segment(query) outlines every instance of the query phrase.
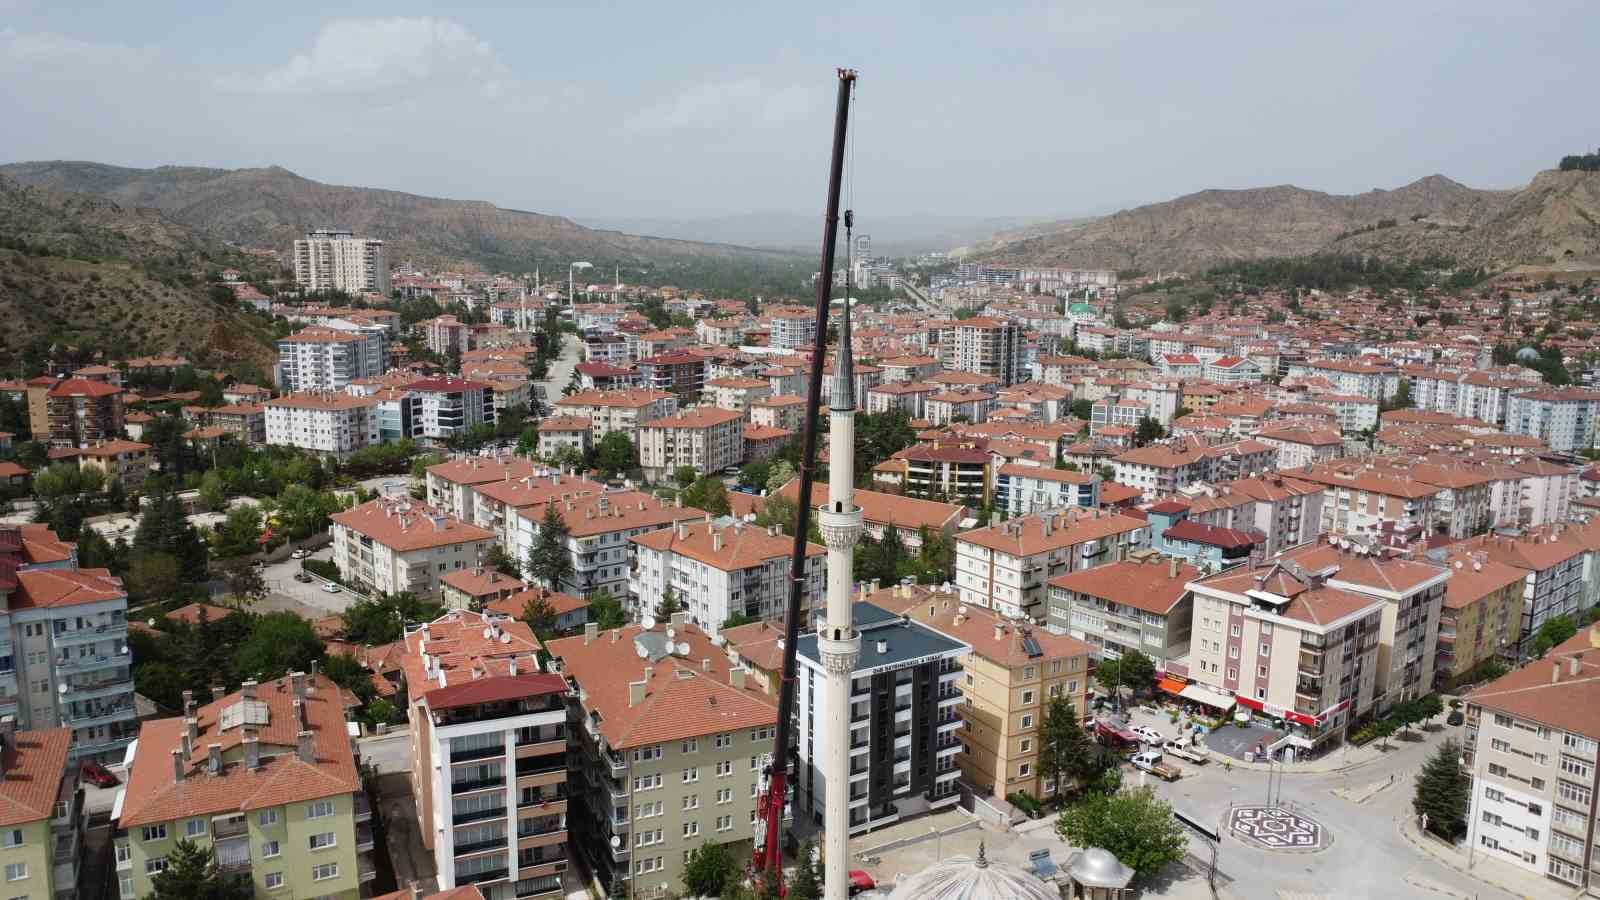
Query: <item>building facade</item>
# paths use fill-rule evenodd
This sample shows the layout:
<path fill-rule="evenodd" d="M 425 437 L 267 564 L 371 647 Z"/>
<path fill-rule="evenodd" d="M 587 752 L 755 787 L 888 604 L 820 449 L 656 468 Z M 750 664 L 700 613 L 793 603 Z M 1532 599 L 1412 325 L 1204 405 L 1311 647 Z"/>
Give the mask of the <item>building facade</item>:
<path fill-rule="evenodd" d="M 331 515 L 332 559 L 345 582 L 362 589 L 387 593 L 409 592 L 420 597 L 434 598 L 442 595 L 442 575 L 480 567 L 496 538 L 494 532 L 469 524 L 412 499 L 385 496 Z"/>
<path fill-rule="evenodd" d="M 375 293 L 387 296 L 390 291 L 390 277 L 383 240 L 356 238 L 352 232 L 333 229 L 317 229 L 307 233 L 305 238 L 294 241 L 294 260 L 296 283 L 305 291 L 337 290 L 352 294 Z"/>

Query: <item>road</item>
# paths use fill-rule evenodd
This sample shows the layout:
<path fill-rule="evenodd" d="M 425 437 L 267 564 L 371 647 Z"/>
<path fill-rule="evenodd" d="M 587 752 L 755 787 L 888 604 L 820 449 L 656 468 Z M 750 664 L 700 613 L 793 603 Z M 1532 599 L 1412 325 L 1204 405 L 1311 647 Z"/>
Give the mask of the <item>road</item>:
<path fill-rule="evenodd" d="M 575 367 L 581 360 L 581 336 L 569 333 L 563 335 L 561 355 L 549 365 L 546 379 L 533 383 L 543 385 L 546 391 L 546 402 L 553 407 L 554 403 L 561 399 L 562 392 L 567 385 Z"/>
<path fill-rule="evenodd" d="M 317 616 L 344 612 L 357 597 L 344 589 L 334 595 L 324 591 L 320 580 L 304 583 L 295 581 L 293 576 L 301 570 L 301 560 L 287 558 L 280 562 L 267 565 L 262 572 L 270 596 L 258 606 L 263 610 L 289 609 L 305 615 L 305 609 L 313 610 Z M 314 552 L 310 558 L 325 561 L 331 558 L 331 545 Z"/>
<path fill-rule="evenodd" d="M 1412 846 L 1398 833 L 1398 819 L 1409 816 L 1414 776 L 1438 743 L 1460 729 L 1441 726 L 1437 732 L 1413 732 L 1414 741 L 1391 740 L 1393 749 L 1375 761 L 1341 773 L 1290 773 L 1274 778 L 1278 803 L 1319 822 L 1331 838 L 1331 845 L 1320 851 L 1272 851 L 1258 848 L 1233 835 L 1224 834 L 1218 857 L 1218 869 L 1233 879 L 1229 892 L 1242 900 L 1269 900 L 1358 897 L 1423 897 L 1454 896 L 1487 900 L 1511 900 L 1514 896 L 1447 867 Z M 1171 784 L 1148 780 L 1177 811 L 1224 831 L 1224 818 L 1233 805 L 1266 805 L 1269 773 L 1235 767 L 1230 772 L 1214 762 L 1203 766 L 1180 763 L 1186 776 Z M 1211 849 L 1202 838 L 1190 836 L 1195 855 L 1207 858 Z M 1164 720 L 1135 716 L 1134 724 L 1152 724 L 1165 733 L 1172 729 Z M 1336 793 L 1361 794 L 1364 788 L 1376 792 L 1358 804 Z M 1139 784 L 1140 773 L 1127 772 L 1124 777 Z"/>

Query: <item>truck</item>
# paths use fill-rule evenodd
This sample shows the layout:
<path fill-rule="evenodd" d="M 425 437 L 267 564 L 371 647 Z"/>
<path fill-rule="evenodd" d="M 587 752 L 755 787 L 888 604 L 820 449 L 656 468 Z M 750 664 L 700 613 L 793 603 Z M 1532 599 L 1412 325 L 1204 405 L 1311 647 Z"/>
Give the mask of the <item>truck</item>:
<path fill-rule="evenodd" d="M 1167 741 L 1162 748 L 1164 752 L 1185 760 L 1199 764 L 1204 764 L 1209 760 L 1208 748 L 1202 743 L 1186 737 Z"/>
<path fill-rule="evenodd" d="M 1166 781 L 1175 781 L 1183 775 L 1181 769 L 1162 763 L 1162 752 L 1154 750 L 1150 750 L 1135 754 L 1129 758 L 1131 763 L 1135 768 L 1148 772 Z"/>

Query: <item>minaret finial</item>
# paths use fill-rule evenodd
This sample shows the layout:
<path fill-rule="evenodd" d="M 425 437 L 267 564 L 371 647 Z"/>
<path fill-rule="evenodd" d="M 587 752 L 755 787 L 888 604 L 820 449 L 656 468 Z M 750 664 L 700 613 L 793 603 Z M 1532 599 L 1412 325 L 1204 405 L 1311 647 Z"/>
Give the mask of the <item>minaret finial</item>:
<path fill-rule="evenodd" d="M 838 339 L 835 347 L 836 359 L 830 402 L 830 410 L 851 410 L 855 408 L 855 387 L 853 365 L 853 353 L 851 333 L 851 302 L 848 292 L 843 301 L 844 305 Z M 819 353 L 825 341 L 825 334 L 818 341 Z"/>
<path fill-rule="evenodd" d="M 976 859 L 975 864 L 978 869 L 987 868 L 988 864 L 986 856 L 986 846 L 985 842 L 981 840 Z"/>

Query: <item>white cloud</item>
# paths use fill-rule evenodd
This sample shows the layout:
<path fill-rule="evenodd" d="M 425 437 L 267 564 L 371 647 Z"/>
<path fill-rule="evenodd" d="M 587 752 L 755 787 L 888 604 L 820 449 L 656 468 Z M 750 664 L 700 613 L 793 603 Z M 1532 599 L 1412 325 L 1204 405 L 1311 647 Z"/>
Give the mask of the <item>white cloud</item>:
<path fill-rule="evenodd" d="M 231 90 L 269 94 L 332 93 L 361 93 L 424 85 L 433 88 L 449 85 L 471 85 L 490 97 L 505 90 L 510 72 L 490 45 L 456 22 L 428 17 L 414 18 L 396 17 L 376 19 L 344 19 L 327 22 L 319 31 L 311 47 L 280 66 L 256 74 L 236 73 L 218 79 L 218 85 Z"/>
<path fill-rule="evenodd" d="M 780 126 L 804 117 L 817 99 L 813 92 L 796 85 L 772 86 L 757 78 L 749 77 L 727 81 L 709 82 L 691 86 L 666 99 L 633 114 L 623 124 L 629 131 L 652 132 L 737 125 Z"/>

